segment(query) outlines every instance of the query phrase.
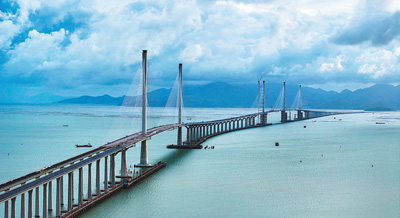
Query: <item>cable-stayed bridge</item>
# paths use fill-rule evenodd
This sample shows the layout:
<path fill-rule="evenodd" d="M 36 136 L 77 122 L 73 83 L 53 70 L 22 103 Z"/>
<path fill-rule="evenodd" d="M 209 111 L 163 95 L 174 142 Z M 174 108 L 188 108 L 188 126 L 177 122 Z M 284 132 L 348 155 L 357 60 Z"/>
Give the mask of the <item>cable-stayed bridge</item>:
<path fill-rule="evenodd" d="M 50 166 L 7 182 L 0 185 L 0 203 L 4 205 L 4 217 L 45 217 L 73 217 L 122 188 L 133 185 L 165 166 L 165 163 L 152 164 L 148 162 L 147 142 L 150 138 L 167 131 L 177 129 L 177 144 L 166 146 L 171 149 L 197 149 L 202 148 L 201 144 L 209 138 L 222 134 L 234 131 L 271 125 L 268 121 L 268 115 L 274 113 L 280 113 L 280 122 L 285 123 L 344 113 L 328 111 L 303 109 L 301 101 L 301 85 L 295 101 L 290 109 L 286 107 L 286 91 L 284 82 L 282 92 L 274 108 L 265 110 L 265 82 L 259 82 L 258 109 L 257 113 L 211 121 L 186 123 L 182 123 L 182 64 L 179 64 L 178 109 L 179 107 L 178 123 L 163 125 L 147 129 L 147 51 L 143 50 L 142 65 L 142 131 L 116 140 L 89 151 L 54 164 Z M 130 171 L 126 164 L 126 151 L 139 143 L 141 144 L 140 162 L 135 167 L 138 171 Z M 120 155 L 120 175 L 116 175 L 116 155 Z M 186 128 L 186 139 L 182 138 L 185 134 L 182 128 Z M 83 179 L 87 180 L 85 188 Z M 93 167 L 95 172 L 91 173 Z"/>

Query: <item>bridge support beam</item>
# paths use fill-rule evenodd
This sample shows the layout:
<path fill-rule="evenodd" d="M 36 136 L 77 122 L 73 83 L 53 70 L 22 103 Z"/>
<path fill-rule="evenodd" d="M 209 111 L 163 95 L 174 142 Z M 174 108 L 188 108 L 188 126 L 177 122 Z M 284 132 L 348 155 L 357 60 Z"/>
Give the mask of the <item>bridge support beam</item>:
<path fill-rule="evenodd" d="M 123 150 L 121 153 L 121 175 L 122 177 L 126 177 L 127 175 L 126 160 L 126 150 Z"/>
<path fill-rule="evenodd" d="M 43 218 L 48 218 L 48 213 L 47 198 L 47 184 L 45 184 L 47 183 L 43 184 L 43 208 L 42 213 Z"/>
<path fill-rule="evenodd" d="M 51 180 L 48 184 L 48 210 L 51 211 L 52 211 L 52 199 L 53 201 L 52 196 L 52 182 Z"/>
<path fill-rule="evenodd" d="M 40 208 L 39 197 L 39 188 L 38 186 L 35 190 L 35 198 L 36 196 L 35 201 L 35 217 L 40 217 L 39 206 Z"/>
<path fill-rule="evenodd" d="M 29 190 L 31 191 L 28 191 L 28 218 L 32 218 L 33 216 L 33 190 Z"/>
<path fill-rule="evenodd" d="M 110 167 L 110 175 L 111 183 L 111 187 L 114 187 L 115 185 L 115 154 L 113 154 L 115 153 L 111 154 Z"/>
<path fill-rule="evenodd" d="M 61 215 L 61 204 L 60 199 L 61 195 L 60 191 L 61 193 L 61 178 L 57 178 L 56 185 L 56 217 L 60 217 Z"/>
<path fill-rule="evenodd" d="M 11 199 L 11 218 L 16 218 L 16 197 L 15 197 Z"/>
<path fill-rule="evenodd" d="M 9 201 L 5 201 L 4 204 L 4 216 L 5 218 L 9 218 Z"/>
<path fill-rule="evenodd" d="M 72 186 L 71 190 L 72 200 L 73 202 L 74 198 L 74 173 L 73 171 L 71 175 L 72 181 L 71 186 Z"/>
<path fill-rule="evenodd" d="M 63 180 L 64 176 L 61 176 L 60 179 L 60 205 L 64 205 L 64 191 L 63 193 L 64 189 L 63 183 L 64 179 Z"/>
<path fill-rule="evenodd" d="M 20 197 L 21 203 L 21 211 L 20 216 L 21 218 L 25 218 L 25 193 L 23 193 L 23 195 L 22 193 Z"/>
<path fill-rule="evenodd" d="M 108 168 L 107 170 L 108 166 L 108 156 L 105 156 L 105 160 L 104 175 L 104 190 L 107 190 L 108 188 L 108 175 L 107 177 L 108 173 Z"/>
<path fill-rule="evenodd" d="M 72 203 L 72 182 L 73 184 L 72 176 L 72 172 L 68 173 L 68 194 L 67 209 L 70 210 L 71 210 L 73 206 Z"/>
<path fill-rule="evenodd" d="M 88 166 L 88 187 L 87 194 L 87 198 L 90 199 L 92 198 L 92 185 L 91 176 L 92 172 L 91 169 L 92 163 L 89 163 Z"/>
<path fill-rule="evenodd" d="M 303 114 L 301 110 L 298 110 L 297 113 L 297 119 L 299 120 L 303 119 Z"/>
<path fill-rule="evenodd" d="M 100 160 L 97 160 L 96 163 L 96 195 L 99 195 L 100 193 L 100 188 L 101 190 L 100 185 Z"/>
<path fill-rule="evenodd" d="M 83 202 L 83 171 L 82 166 L 80 169 L 79 167 L 78 174 L 79 179 L 78 184 L 78 203 L 80 206 Z"/>

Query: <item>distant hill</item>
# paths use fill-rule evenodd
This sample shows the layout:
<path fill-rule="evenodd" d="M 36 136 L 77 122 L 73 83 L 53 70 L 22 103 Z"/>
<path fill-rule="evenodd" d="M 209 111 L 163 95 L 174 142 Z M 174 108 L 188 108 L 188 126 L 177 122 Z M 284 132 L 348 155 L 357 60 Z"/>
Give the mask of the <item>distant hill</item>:
<path fill-rule="evenodd" d="M 347 90 L 340 92 L 328 91 L 306 87 L 302 87 L 302 100 L 304 108 L 325 109 L 371 109 L 388 108 L 400 110 L 400 86 L 384 85 L 379 84 L 370 87 L 353 91 Z M 183 93 L 184 107 L 255 107 L 257 98 L 257 85 L 233 85 L 220 82 L 199 86 L 194 86 L 184 87 Z M 140 106 L 140 96 L 128 96 L 114 97 L 107 95 L 94 97 L 90 96 L 84 96 L 62 100 L 57 102 L 60 104 L 87 104 L 110 105 Z M 165 107 L 169 98 L 176 101 L 176 97 L 170 98 L 171 90 L 162 88 L 152 91 L 148 93 L 148 105 L 155 107 Z M 282 84 L 266 84 L 266 108 L 272 108 L 282 88 Z M 287 106 L 290 107 L 297 93 L 298 89 L 298 85 L 287 85 Z"/>

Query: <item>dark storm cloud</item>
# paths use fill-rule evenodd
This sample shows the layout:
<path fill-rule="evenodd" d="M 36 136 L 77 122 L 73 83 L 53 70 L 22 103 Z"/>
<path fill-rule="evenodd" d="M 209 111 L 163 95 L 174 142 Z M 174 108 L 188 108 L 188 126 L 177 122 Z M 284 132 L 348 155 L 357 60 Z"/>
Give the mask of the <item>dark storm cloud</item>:
<path fill-rule="evenodd" d="M 395 39 L 399 37 L 400 33 L 400 12 L 397 12 L 393 14 L 387 14 L 371 18 L 369 17 L 364 17 L 365 20 L 358 20 L 339 32 L 331 39 L 334 43 L 342 45 L 354 45 L 362 43 L 369 41 L 375 46 L 379 46 L 386 45 Z"/>

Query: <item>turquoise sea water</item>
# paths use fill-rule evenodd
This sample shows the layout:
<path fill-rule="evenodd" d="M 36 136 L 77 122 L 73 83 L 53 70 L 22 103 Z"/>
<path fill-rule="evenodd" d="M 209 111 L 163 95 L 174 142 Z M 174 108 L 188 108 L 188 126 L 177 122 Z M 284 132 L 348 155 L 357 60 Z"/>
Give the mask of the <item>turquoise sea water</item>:
<path fill-rule="evenodd" d="M 166 161 L 168 166 L 134 188 L 122 191 L 85 213 L 81 217 L 400 217 L 400 112 L 381 112 L 323 117 L 316 119 L 233 132 L 210 139 L 204 145 L 215 146 L 215 150 L 167 150 L 165 146 L 176 142 L 176 131 L 168 132 L 152 138 L 148 143 L 150 162 Z M 90 143 L 96 147 L 116 139 L 140 131 L 141 125 L 140 108 L 92 106 L 0 106 L 0 184 L 83 152 L 88 148 L 76 149 L 75 144 Z M 191 122 L 218 119 L 256 112 L 256 109 L 196 109 L 186 108 L 184 122 Z M 176 109 L 149 108 L 149 127 L 175 122 Z M 128 166 L 139 162 L 139 147 L 134 147 L 127 152 Z M 278 122 L 278 115 L 272 115 L 269 119 L 273 122 Z M 0 218 L 4 215 L 4 207 L 0 204 Z M 280 142 L 279 148 L 274 146 L 275 142 Z M 386 124 L 375 124 L 382 121 Z"/>

